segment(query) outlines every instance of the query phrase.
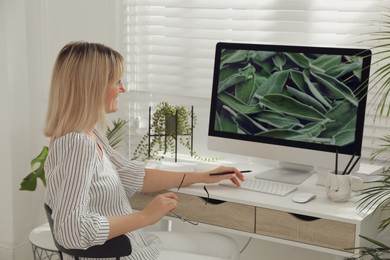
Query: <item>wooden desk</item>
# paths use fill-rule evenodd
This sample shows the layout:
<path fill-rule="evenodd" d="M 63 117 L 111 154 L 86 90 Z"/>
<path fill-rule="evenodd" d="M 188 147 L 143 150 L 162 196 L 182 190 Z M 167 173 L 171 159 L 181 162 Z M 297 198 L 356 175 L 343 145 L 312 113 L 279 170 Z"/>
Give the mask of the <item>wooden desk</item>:
<path fill-rule="evenodd" d="M 317 178 L 315 174 L 298 187 L 298 191 L 309 191 L 317 194 L 317 198 L 305 204 L 299 204 L 292 201 L 293 193 L 283 197 L 221 186 L 212 184 L 207 186 L 210 196 L 213 200 L 206 205 L 204 199 L 207 195 L 203 189 L 203 185 L 195 185 L 180 189 L 177 193 L 180 201 L 179 207 L 174 211 L 190 220 L 198 222 L 210 228 L 217 228 L 223 231 L 294 246 L 332 254 L 337 258 L 351 256 L 353 252 L 344 249 L 365 245 L 368 243 L 359 237 L 360 234 L 376 239 L 378 234 L 377 225 L 379 218 L 379 213 L 367 212 L 359 212 L 356 208 L 358 199 L 354 198 L 344 203 L 331 202 L 326 197 L 324 187 L 316 185 Z M 134 209 L 141 209 L 157 194 L 138 194 L 131 199 L 131 203 Z"/>

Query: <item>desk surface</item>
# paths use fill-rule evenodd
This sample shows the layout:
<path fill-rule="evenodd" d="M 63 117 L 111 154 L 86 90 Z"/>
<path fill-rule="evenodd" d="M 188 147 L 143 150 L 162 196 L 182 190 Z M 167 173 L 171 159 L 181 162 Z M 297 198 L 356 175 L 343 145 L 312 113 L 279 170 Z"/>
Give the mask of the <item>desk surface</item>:
<path fill-rule="evenodd" d="M 353 235 L 352 241 L 355 246 L 360 246 L 368 242 L 362 239 L 358 236 L 362 234 L 375 239 L 378 235 L 377 225 L 380 214 L 371 210 L 362 212 L 357 209 L 359 198 L 355 197 L 351 198 L 348 202 L 339 203 L 328 200 L 326 196 L 324 186 L 317 185 L 317 174 L 315 173 L 298 186 L 297 190 L 285 196 L 279 196 L 256 192 L 213 184 L 206 184 L 210 198 L 227 202 L 231 202 L 240 205 L 246 205 L 254 207 L 261 212 L 267 212 L 267 210 L 275 210 L 281 217 L 285 213 L 290 213 L 313 217 L 320 219 L 327 225 L 332 221 L 344 224 L 345 223 L 349 228 L 353 227 L 353 231 L 348 231 L 345 235 Z M 309 237 L 321 235 L 309 224 L 301 223 L 292 229 L 291 239 L 281 239 L 271 235 L 258 235 L 257 230 L 253 234 L 247 233 L 251 236 L 272 241 L 311 249 L 342 256 L 350 256 L 350 253 L 328 248 L 326 245 L 322 246 L 314 246 L 310 244 L 310 240 L 302 243 L 298 242 Z M 205 163 L 196 163 L 195 171 L 203 171 L 212 169 L 220 165 L 232 166 L 242 170 L 253 170 L 252 173 L 245 174 L 246 178 L 253 178 L 257 173 L 277 167 L 275 163 L 267 163 L 247 161 L 225 161 L 211 164 Z M 206 197 L 207 195 L 203 188 L 204 184 L 196 184 L 191 186 L 181 188 L 179 193 L 190 195 L 194 197 Z M 298 192 L 311 192 L 317 195 L 315 199 L 303 204 L 293 202 L 292 197 Z M 283 221 L 274 227 L 279 228 L 285 224 Z M 255 217 L 254 221 L 255 227 L 258 222 Z M 267 222 L 266 226 L 274 226 Z M 210 215 L 211 222 L 215 219 Z M 177 192 L 177 189 L 172 189 L 173 192 Z M 300 230 L 297 234 L 295 228 Z M 178 167 L 176 170 L 181 171 Z M 325 228 L 321 226 L 320 229 Z"/>
<path fill-rule="evenodd" d="M 206 184 L 211 198 L 226 201 L 278 210 L 286 211 L 292 213 L 307 215 L 355 224 L 360 222 L 368 215 L 372 213 L 373 210 L 362 212 L 357 209 L 359 197 L 353 197 L 347 202 L 339 203 L 328 200 L 326 196 L 324 186 L 317 185 L 317 174 L 315 173 L 299 185 L 297 190 L 283 197 L 279 196 L 222 186 L 215 184 Z M 241 158 L 221 161 L 214 163 L 203 163 L 191 161 L 196 165 L 196 171 L 202 171 L 212 169 L 219 165 L 231 166 L 245 170 L 253 170 L 253 172 L 244 174 L 246 178 L 252 178 L 260 172 L 272 169 L 278 166 L 275 163 L 266 161 L 255 162 L 251 161 L 244 161 Z M 206 196 L 205 192 L 203 189 L 204 184 L 196 184 L 188 187 L 182 187 L 179 192 L 197 196 Z M 293 202 L 292 197 L 298 192 L 313 192 L 317 197 L 313 200 L 303 204 Z M 176 189 L 171 190 L 176 192 Z"/>
<path fill-rule="evenodd" d="M 308 215 L 316 217 L 323 218 L 350 223 L 358 223 L 367 216 L 370 212 L 361 212 L 357 209 L 358 201 L 357 197 L 352 198 L 347 202 L 340 203 L 329 201 L 326 196 L 324 186 L 316 185 L 318 175 L 314 174 L 313 175 L 300 185 L 299 185 L 297 190 L 285 196 L 278 196 L 228 187 L 212 184 L 206 184 L 211 198 L 226 201 L 284 211 L 292 213 Z M 303 204 L 296 203 L 292 201 L 292 197 L 298 192 L 305 192 L 307 191 L 311 192 L 317 195 L 315 199 Z M 205 192 L 203 189 L 204 184 L 197 184 L 187 187 L 181 188 L 179 192 L 197 196 L 206 196 Z M 247 179 L 253 177 L 252 175 L 246 175 Z"/>

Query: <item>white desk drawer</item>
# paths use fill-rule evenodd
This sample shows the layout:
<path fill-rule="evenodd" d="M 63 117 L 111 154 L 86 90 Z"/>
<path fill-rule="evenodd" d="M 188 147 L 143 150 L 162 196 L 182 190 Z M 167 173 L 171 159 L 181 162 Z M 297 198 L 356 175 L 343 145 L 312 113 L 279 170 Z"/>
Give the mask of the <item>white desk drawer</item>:
<path fill-rule="evenodd" d="M 176 193 L 179 198 L 179 205 L 175 211 L 178 214 L 189 220 L 201 223 L 247 232 L 254 233 L 255 227 L 255 207 L 246 205 L 229 202 L 219 202 L 212 199 L 206 206 L 204 200 L 199 197 L 191 195 Z M 130 202 L 133 208 L 139 210 L 144 208 L 147 204 L 156 194 L 137 194 L 131 198 Z"/>
<path fill-rule="evenodd" d="M 345 248 L 351 248 L 355 247 L 355 225 L 353 224 L 330 220 L 310 217 L 310 216 L 297 215 L 286 212 L 262 208 L 256 208 L 256 233 L 258 234 L 280 238 L 329 248 L 339 250 L 345 251 Z"/>

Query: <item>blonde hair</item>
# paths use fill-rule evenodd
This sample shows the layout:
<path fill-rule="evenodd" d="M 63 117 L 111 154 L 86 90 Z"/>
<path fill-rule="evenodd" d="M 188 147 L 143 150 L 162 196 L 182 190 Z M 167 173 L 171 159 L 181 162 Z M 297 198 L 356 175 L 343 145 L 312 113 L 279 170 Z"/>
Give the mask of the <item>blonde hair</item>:
<path fill-rule="evenodd" d="M 54 139 L 71 132 L 82 132 L 93 127 L 98 123 L 101 127 L 105 125 L 105 114 L 104 103 L 108 85 L 119 79 L 122 75 L 123 71 L 123 57 L 116 51 L 108 47 L 98 43 L 76 42 L 71 42 L 63 47 L 58 55 L 53 68 L 50 93 L 44 133 L 45 135 Z"/>

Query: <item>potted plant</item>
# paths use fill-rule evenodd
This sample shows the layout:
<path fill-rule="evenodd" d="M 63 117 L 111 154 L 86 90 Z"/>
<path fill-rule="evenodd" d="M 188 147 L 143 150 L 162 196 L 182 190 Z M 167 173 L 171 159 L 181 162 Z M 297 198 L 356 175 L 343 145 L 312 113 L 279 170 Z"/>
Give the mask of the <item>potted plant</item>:
<path fill-rule="evenodd" d="M 161 160 L 169 156 L 175 156 L 175 162 L 177 162 L 177 158 L 178 144 L 187 149 L 192 157 L 201 160 L 207 161 L 214 160 L 214 158 L 206 158 L 199 155 L 193 150 L 193 130 L 196 124 L 197 118 L 193 110 L 193 107 L 188 107 L 181 105 L 173 105 L 166 102 L 160 102 L 155 108 L 152 116 L 152 107 L 149 108 L 149 127 L 147 132 L 142 137 L 133 154 L 133 159 L 141 161 L 154 160 Z"/>
<path fill-rule="evenodd" d="M 374 32 L 375 37 L 370 40 L 379 43 L 372 48 L 375 56 L 379 56 L 378 60 L 371 65 L 379 65 L 371 77 L 371 88 L 377 91 L 374 97 L 374 101 L 379 101 L 376 110 L 377 116 L 383 116 L 388 117 L 390 114 L 390 107 L 387 101 L 390 89 L 389 90 L 390 79 L 389 75 L 390 71 L 390 26 L 389 15 L 384 15 L 384 19 L 378 22 L 380 26 L 385 29 L 381 32 Z M 359 201 L 358 209 L 363 210 L 371 209 L 383 212 L 390 209 L 390 167 L 387 166 L 383 173 L 383 178 L 378 181 L 372 182 L 370 187 L 362 190 L 362 195 Z M 346 259 L 389 259 L 390 250 L 390 246 L 369 237 L 361 236 L 364 239 L 372 243 L 373 247 L 359 247 L 359 254 Z M 390 150 L 390 135 L 388 134 L 381 139 L 384 143 L 379 150 L 372 154 L 372 160 L 380 156 L 384 157 L 385 161 L 390 160 L 389 154 Z M 390 222 L 390 217 L 386 217 L 377 224 L 380 231 L 384 232 L 385 228 L 389 226 Z"/>
<path fill-rule="evenodd" d="M 46 158 L 48 154 L 48 147 L 44 146 L 41 151 L 40 154 L 31 161 L 31 166 L 32 172 L 27 175 L 22 181 L 20 185 L 20 190 L 31 191 L 35 191 L 37 184 L 37 179 L 41 180 L 44 187 L 46 187 L 46 181 L 44 169 L 44 165 Z M 122 119 L 118 119 L 113 121 L 112 128 L 107 126 L 105 134 L 108 140 L 110 145 L 114 148 L 118 148 L 123 139 L 124 131 L 124 126 L 129 122 Z"/>
<path fill-rule="evenodd" d="M 192 109 L 190 110 L 184 106 L 180 105 L 172 105 L 166 102 L 158 104 L 152 114 L 151 107 L 149 109 L 149 125 L 148 132 L 144 134 L 134 152 L 133 159 L 142 161 L 149 160 L 161 160 L 168 154 L 177 154 L 177 146 L 178 142 L 184 146 L 184 147 L 189 150 L 191 155 L 193 151 L 192 147 L 193 129 L 196 123 L 196 117 Z"/>

